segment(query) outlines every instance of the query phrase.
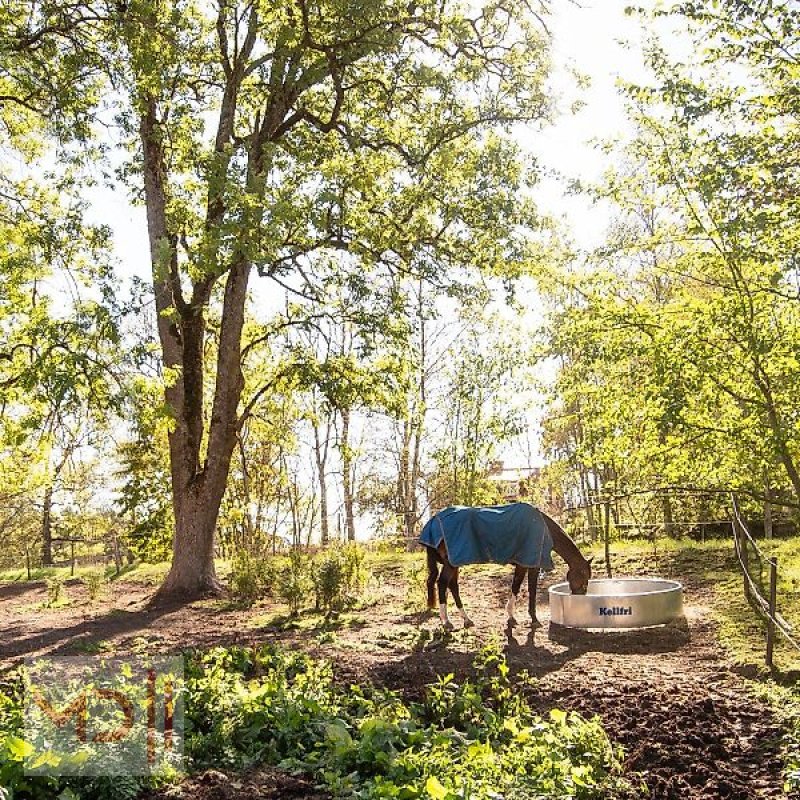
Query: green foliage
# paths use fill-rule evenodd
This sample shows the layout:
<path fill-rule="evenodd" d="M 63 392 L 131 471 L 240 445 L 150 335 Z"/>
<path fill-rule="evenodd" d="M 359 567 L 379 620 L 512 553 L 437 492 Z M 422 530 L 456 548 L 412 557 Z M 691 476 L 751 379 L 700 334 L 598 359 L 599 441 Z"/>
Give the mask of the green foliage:
<path fill-rule="evenodd" d="M 102 572 L 97 572 L 93 571 L 87 573 L 82 576 L 82 581 L 86 587 L 88 597 L 91 603 L 96 602 L 107 587 L 107 582 L 105 576 Z"/>
<path fill-rule="evenodd" d="M 595 195 L 613 203 L 618 212 L 604 244 L 583 264 L 542 282 L 554 305 L 546 329 L 547 351 L 559 364 L 546 422 L 547 445 L 570 495 L 623 494 L 629 490 L 667 486 L 732 489 L 763 496 L 766 489 L 795 503 L 800 493 L 800 439 L 795 398 L 800 387 L 800 329 L 796 285 L 796 256 L 800 233 L 797 210 L 797 172 L 786 168 L 800 142 L 800 110 L 796 101 L 798 51 L 796 5 L 706 1 L 677 4 L 672 12 L 699 56 L 689 65 L 674 63 L 655 37 L 646 54 L 651 75 L 645 82 L 624 86 L 635 137 L 612 150 L 620 165 L 609 171 Z M 654 504 L 646 512 L 657 516 L 661 510 Z"/>
<path fill-rule="evenodd" d="M 174 520 L 171 497 L 167 433 L 169 422 L 169 416 L 161 398 L 162 388 L 154 382 L 139 378 L 129 382 L 127 402 L 132 436 L 119 444 L 117 455 L 120 462 L 118 476 L 121 480 L 115 503 L 127 526 L 122 541 L 138 560 L 154 563 L 167 559 L 171 555 Z"/>
<path fill-rule="evenodd" d="M 487 314 L 479 315 L 473 307 L 467 307 L 460 312 L 465 317 L 470 316 L 468 326 L 459 340 L 458 352 L 453 355 L 447 374 L 446 388 L 442 395 L 443 433 L 434 453 L 436 471 L 430 480 L 433 509 L 451 505 L 490 505 L 502 501 L 501 489 L 490 477 L 491 468 L 501 446 L 508 444 L 522 429 L 528 361 L 531 351 L 528 342 L 514 339 L 517 333 L 509 322 Z"/>
<path fill-rule="evenodd" d="M 293 549 L 287 558 L 283 569 L 279 572 L 276 582 L 276 590 L 278 597 L 288 605 L 292 616 L 296 616 L 299 612 L 306 597 L 312 587 L 311 576 L 311 566 L 309 557 L 298 549 Z"/>
<path fill-rule="evenodd" d="M 234 598 L 245 605 L 250 606 L 273 591 L 278 570 L 271 558 L 245 550 L 240 550 L 232 557 L 229 578 L 230 589 Z"/>
<path fill-rule="evenodd" d="M 424 611 L 427 607 L 427 566 L 421 559 L 417 558 L 412 562 L 406 565 L 404 572 L 406 587 L 406 591 L 404 601 L 404 607 L 409 611 Z"/>
<path fill-rule="evenodd" d="M 316 599 L 316 606 L 328 615 L 340 611 L 357 603 L 366 585 L 365 552 L 362 545 L 352 542 L 341 545 L 329 547 L 314 559 L 311 566 L 311 576 Z"/>
<path fill-rule="evenodd" d="M 189 769 L 241 769 L 258 762 L 311 774 L 335 795 L 345 797 L 427 798 L 488 800 L 500 794 L 521 798 L 567 796 L 586 799 L 620 795 L 628 789 L 619 776 L 619 758 L 599 724 L 555 709 L 546 720 L 533 713 L 518 693 L 512 691 L 504 658 L 492 647 L 482 652 L 476 662 L 477 680 L 458 685 L 448 676 L 431 687 L 422 702 L 406 704 L 398 693 L 367 686 L 336 687 L 328 663 L 266 647 L 218 649 L 192 655 L 186 663 L 186 714 L 185 745 Z M 107 779 L 28 777 L 23 774 L 23 758 L 30 749 L 20 737 L 23 724 L 22 682 L 13 680 L 0 686 L 0 782 L 10 796 L 54 800 L 68 787 L 84 800 L 133 797 L 149 779 L 115 779 L 116 795 Z"/>
<path fill-rule="evenodd" d="M 47 607 L 55 607 L 63 603 L 64 599 L 64 577 L 60 575 L 56 574 L 47 577 L 45 581 L 47 590 L 48 598 L 46 603 Z"/>
<path fill-rule="evenodd" d="M 497 652 L 483 653 L 478 662 L 478 680 L 457 685 L 449 676 L 430 688 L 423 703 L 406 705 L 396 693 L 354 685 L 345 692 L 336 688 L 328 665 L 305 657 L 264 648 L 257 650 L 216 650 L 191 662 L 188 679 L 190 702 L 187 744 L 194 769 L 208 765 L 236 767 L 257 760 L 312 773 L 335 794 L 345 796 L 424 798 L 431 797 L 487 799 L 500 793 L 519 798 L 548 796 L 601 797 L 605 792 L 625 789 L 618 775 L 617 756 L 597 722 L 586 722 L 576 715 L 554 710 L 547 721 L 533 714 L 520 696 L 511 690 L 505 661 Z"/>

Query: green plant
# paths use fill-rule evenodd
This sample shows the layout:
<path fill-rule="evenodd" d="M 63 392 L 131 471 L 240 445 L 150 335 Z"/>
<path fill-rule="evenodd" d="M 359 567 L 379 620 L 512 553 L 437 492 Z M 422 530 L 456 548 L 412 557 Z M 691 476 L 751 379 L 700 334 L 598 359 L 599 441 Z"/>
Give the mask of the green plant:
<path fill-rule="evenodd" d="M 328 615 L 334 612 L 341 611 L 344 606 L 343 590 L 344 586 L 344 571 L 342 562 L 335 550 L 328 550 L 318 559 L 314 561 L 312 568 L 312 580 L 314 588 L 316 609 L 324 611 Z"/>
<path fill-rule="evenodd" d="M 426 584 L 427 574 L 426 564 L 422 561 L 416 561 L 406 566 L 404 577 L 405 578 L 406 590 L 404 602 L 404 608 L 408 611 L 415 612 L 424 610 L 427 606 L 427 588 Z"/>
<path fill-rule="evenodd" d="M 366 584 L 367 574 L 365 567 L 365 551 L 362 545 L 354 542 L 350 542 L 341 546 L 341 556 L 343 565 L 344 583 L 344 591 L 348 602 L 355 602 L 363 591 Z"/>
<path fill-rule="evenodd" d="M 88 598 L 91 604 L 99 599 L 107 584 L 104 574 L 101 572 L 89 572 L 83 576 L 82 581 L 86 587 Z"/>
<path fill-rule="evenodd" d="M 248 606 L 252 606 L 255 602 L 271 592 L 275 582 L 275 571 L 271 560 L 245 550 L 241 550 L 236 553 L 231 561 L 229 580 L 232 595 L 238 601 Z"/>
<path fill-rule="evenodd" d="M 510 798 L 569 797 L 578 800 L 601 797 L 627 797 L 629 788 L 619 775 L 619 756 L 598 723 L 556 709 L 543 719 L 510 690 L 509 672 L 496 645 L 484 649 L 475 662 L 475 680 L 457 683 L 449 675 L 428 688 L 422 701 L 409 703 L 399 693 L 367 685 L 337 686 L 329 663 L 265 645 L 259 648 L 218 648 L 188 655 L 185 666 L 185 753 L 189 770 L 246 768 L 256 762 L 308 773 L 335 796 L 429 800 L 487 800 L 501 796 Z M 131 798 L 156 779 L 129 778 L 118 784 L 102 778 L 25 776 L 23 761 L 30 748 L 22 737 L 24 702 L 21 679 L 0 683 L 0 784 L 11 798 L 42 800 Z"/>
<path fill-rule="evenodd" d="M 556 709 L 545 719 L 533 713 L 524 700 L 511 696 L 507 665 L 496 647 L 487 648 L 476 661 L 476 681 L 457 684 L 450 675 L 429 687 L 422 702 L 408 704 L 398 693 L 369 686 L 336 687 L 328 663 L 263 646 L 259 649 L 217 649 L 189 660 L 187 668 L 187 754 L 193 769 L 242 766 L 257 761 L 311 774 L 337 796 L 453 800 L 488 800 L 499 795 L 518 798 L 627 796 L 629 788 L 619 775 L 619 757 L 599 724 Z"/>
<path fill-rule="evenodd" d="M 284 569 L 280 571 L 277 580 L 277 594 L 289 607 L 291 616 L 296 616 L 299 612 L 305 596 L 309 591 L 311 587 L 310 567 L 309 560 L 300 550 L 295 549 L 290 552 Z"/>
<path fill-rule="evenodd" d="M 53 575 L 46 578 L 46 583 L 48 598 L 46 605 L 48 607 L 53 607 L 61 603 L 64 599 L 64 580 L 62 576 L 58 575 Z"/>
<path fill-rule="evenodd" d="M 367 572 L 365 566 L 365 553 L 363 547 L 355 542 L 328 548 L 312 562 L 311 576 L 315 594 L 316 607 L 328 615 L 356 605 L 363 594 L 366 584 Z"/>

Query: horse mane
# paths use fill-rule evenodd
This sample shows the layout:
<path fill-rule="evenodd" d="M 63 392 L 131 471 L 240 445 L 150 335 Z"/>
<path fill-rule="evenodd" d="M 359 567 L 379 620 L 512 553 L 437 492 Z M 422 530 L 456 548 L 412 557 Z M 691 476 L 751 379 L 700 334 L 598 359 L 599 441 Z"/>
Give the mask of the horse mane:
<path fill-rule="evenodd" d="M 577 568 L 588 567 L 589 563 L 583 555 L 571 537 L 553 519 L 543 512 L 541 512 L 553 541 L 553 548 L 560 557 L 567 563 L 570 568 L 577 567 Z"/>

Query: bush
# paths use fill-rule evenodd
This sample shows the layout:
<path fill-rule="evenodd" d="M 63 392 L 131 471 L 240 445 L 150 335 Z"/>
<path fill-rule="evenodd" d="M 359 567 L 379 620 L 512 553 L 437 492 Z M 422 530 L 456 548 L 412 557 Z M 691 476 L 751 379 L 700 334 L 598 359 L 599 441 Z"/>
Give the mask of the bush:
<path fill-rule="evenodd" d="M 48 598 L 46 605 L 51 608 L 61 603 L 64 599 L 64 578 L 59 575 L 54 575 L 46 578 L 46 583 Z"/>
<path fill-rule="evenodd" d="M 232 595 L 236 600 L 251 607 L 256 601 L 271 593 L 275 582 L 275 571 L 272 561 L 267 557 L 260 556 L 245 550 L 240 550 L 234 556 L 231 562 L 231 568 L 229 582 Z"/>
<path fill-rule="evenodd" d="M 356 604 L 362 595 L 366 583 L 365 554 L 363 548 L 354 542 L 344 545 L 331 547 L 313 560 L 312 567 L 312 581 L 314 589 L 317 610 L 325 611 L 326 615 L 341 611 Z"/>
<path fill-rule="evenodd" d="M 91 572 L 83 576 L 82 581 L 86 587 L 87 593 L 90 603 L 96 602 L 104 590 L 107 582 L 103 573 L 99 572 Z"/>
<path fill-rule="evenodd" d="M 344 606 L 343 590 L 344 584 L 344 573 L 342 561 L 334 550 L 329 550 L 313 562 L 312 571 L 312 579 L 315 595 L 315 605 L 317 610 L 322 610 L 328 615 L 334 612 L 341 611 Z"/>
<path fill-rule="evenodd" d="M 448 675 L 429 687 L 420 702 L 407 702 L 400 693 L 371 686 L 336 686 L 329 663 L 266 646 L 258 648 L 217 648 L 187 657 L 185 675 L 185 753 L 190 773 L 205 769 L 244 769 L 258 762 L 308 774 L 337 797 L 488 800 L 501 796 L 523 800 L 545 797 L 591 798 L 628 796 L 628 787 L 619 775 L 619 755 L 598 723 L 556 709 L 543 719 L 532 711 L 520 693 L 512 690 L 504 657 L 497 648 L 486 648 L 475 661 L 476 679 L 458 684 Z M 31 751 L 22 738 L 24 698 L 21 680 L 0 682 L 0 787 L 11 797 L 51 800 L 79 797 L 83 800 L 128 800 L 141 788 L 154 785 L 154 778 L 96 778 L 33 776 L 23 774 L 24 753 Z"/>
<path fill-rule="evenodd" d="M 405 571 L 406 594 L 404 600 L 404 608 L 410 612 L 421 612 L 427 610 L 427 578 L 428 576 L 427 565 L 424 560 L 419 560 L 407 565 Z"/>
<path fill-rule="evenodd" d="M 300 550 L 295 549 L 289 554 L 285 568 L 280 571 L 276 582 L 277 593 L 280 598 L 289 605 L 291 615 L 296 616 L 299 612 L 305 596 L 309 591 L 311 587 L 310 567 L 309 560 Z"/>
<path fill-rule="evenodd" d="M 448 675 L 428 689 L 422 703 L 407 703 L 399 693 L 368 686 L 336 687 L 328 663 L 266 647 L 258 649 L 216 649 L 190 662 L 187 672 L 187 750 L 193 770 L 208 768 L 238 768 L 253 762 L 278 764 L 282 768 L 311 774 L 336 796 L 380 798 L 423 798 L 487 800 L 500 796 L 525 800 L 540 797 L 627 797 L 629 787 L 620 776 L 619 753 L 613 748 L 599 722 L 555 709 L 546 719 L 535 714 L 519 694 L 511 690 L 505 658 L 498 652 L 483 652 L 476 662 L 477 679 L 458 684 Z"/>
<path fill-rule="evenodd" d="M 341 546 L 344 574 L 345 592 L 347 600 L 357 601 L 365 587 L 367 575 L 365 565 L 365 549 L 354 541 Z"/>

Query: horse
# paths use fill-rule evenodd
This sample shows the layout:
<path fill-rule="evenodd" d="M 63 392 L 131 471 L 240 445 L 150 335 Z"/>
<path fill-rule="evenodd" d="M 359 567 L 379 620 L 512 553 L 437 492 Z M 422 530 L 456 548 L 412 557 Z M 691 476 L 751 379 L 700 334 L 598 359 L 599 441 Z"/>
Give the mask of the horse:
<path fill-rule="evenodd" d="M 591 559 L 584 558 L 576 544 L 551 517 L 528 503 L 521 502 L 507 505 L 478 508 L 457 506 L 444 509 L 432 517 L 422 530 L 419 541 L 427 550 L 427 603 L 429 611 L 435 611 L 437 585 L 440 620 L 445 630 L 455 630 L 447 614 L 447 589 L 451 592 L 466 629 L 475 625 L 466 614 L 460 596 L 458 580 L 460 566 L 469 563 L 507 563 L 515 566 L 506 612 L 509 626 L 516 626 L 515 607 L 524 578 L 528 578 L 528 608 L 532 626 L 537 626 L 536 596 L 540 567 L 553 568 L 549 550 L 553 550 L 568 564 L 567 579 L 572 594 L 586 594 L 591 576 Z M 448 550 L 448 540 L 451 550 L 457 552 L 455 557 Z"/>

